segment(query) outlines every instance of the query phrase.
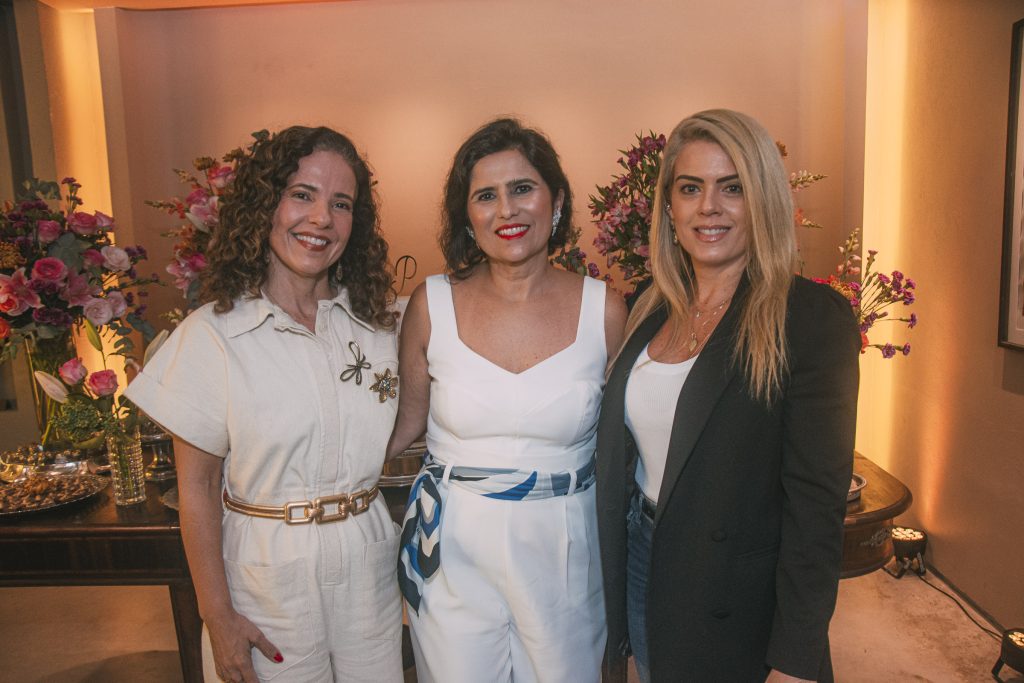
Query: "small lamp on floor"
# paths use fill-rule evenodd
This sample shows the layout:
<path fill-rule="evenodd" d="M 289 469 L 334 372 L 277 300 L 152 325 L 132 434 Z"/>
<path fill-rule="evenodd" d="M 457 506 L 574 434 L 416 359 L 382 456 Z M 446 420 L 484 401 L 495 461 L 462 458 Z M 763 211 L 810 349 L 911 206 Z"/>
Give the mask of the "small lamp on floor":
<path fill-rule="evenodd" d="M 927 534 L 923 531 L 906 527 L 897 526 L 891 529 L 894 552 L 894 556 L 883 569 L 895 578 L 900 578 L 909 569 L 922 576 L 926 573 L 925 563 L 923 557 L 927 544 Z"/>
<path fill-rule="evenodd" d="M 1024 673 L 1024 628 L 1009 629 L 1003 633 L 1000 656 L 992 670 L 992 675 L 995 680 L 1002 682 L 999 673 L 1004 664 L 1019 672 Z"/>

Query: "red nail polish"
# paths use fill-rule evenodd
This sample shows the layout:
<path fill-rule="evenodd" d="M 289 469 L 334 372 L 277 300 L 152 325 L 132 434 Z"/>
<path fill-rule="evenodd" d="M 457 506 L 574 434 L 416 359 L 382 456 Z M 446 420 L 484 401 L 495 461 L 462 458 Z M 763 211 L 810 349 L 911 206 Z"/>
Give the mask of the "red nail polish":
<path fill-rule="evenodd" d="M 274 659 L 275 662 L 279 663 L 283 662 L 283 658 L 282 654 L 279 652 L 275 654 Z"/>

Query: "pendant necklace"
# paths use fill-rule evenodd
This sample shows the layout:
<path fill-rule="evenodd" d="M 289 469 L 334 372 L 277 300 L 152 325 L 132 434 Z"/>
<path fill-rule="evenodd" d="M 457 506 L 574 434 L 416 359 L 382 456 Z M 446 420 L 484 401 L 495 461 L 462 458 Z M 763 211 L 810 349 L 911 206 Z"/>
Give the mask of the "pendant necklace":
<path fill-rule="evenodd" d="M 710 332 L 704 336 L 704 331 L 720 314 L 724 308 L 731 300 L 731 296 L 707 311 L 702 311 L 695 303 L 691 323 L 691 332 L 687 347 L 690 354 L 694 354 L 696 350 L 706 342 L 710 335 Z M 703 335 L 703 339 L 698 340 L 698 330 Z"/>

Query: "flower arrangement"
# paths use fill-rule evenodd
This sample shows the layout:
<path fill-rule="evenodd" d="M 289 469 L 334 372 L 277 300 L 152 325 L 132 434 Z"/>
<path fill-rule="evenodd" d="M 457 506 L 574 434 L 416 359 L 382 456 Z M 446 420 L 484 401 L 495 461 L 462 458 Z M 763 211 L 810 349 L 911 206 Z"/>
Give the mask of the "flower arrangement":
<path fill-rule="evenodd" d="M 811 278 L 816 282 L 827 284 L 848 299 L 857 317 L 860 328 L 863 354 L 870 347 L 879 349 L 884 359 L 892 359 L 899 352 L 908 356 L 912 348 L 908 342 L 900 346 L 889 343 L 870 343 L 867 333 L 879 321 L 903 323 L 911 330 L 919 323 L 915 312 L 906 317 L 891 317 L 885 309 L 898 304 L 909 306 L 915 302 L 916 282 L 896 269 L 889 275 L 873 270 L 877 250 L 869 250 L 863 269 L 858 265 L 862 258 L 858 255 L 860 228 L 854 230 L 840 248 L 841 262 L 836 268 L 836 273 L 824 278 Z"/>
<path fill-rule="evenodd" d="M 56 376 L 41 370 L 35 371 L 34 376 L 49 398 L 62 406 L 49 421 L 47 429 L 80 448 L 97 447 L 105 438 L 123 442 L 131 439 L 139 423 L 139 413 L 137 407 L 126 399 L 117 395 L 119 384 L 116 372 L 107 367 L 108 356 L 104 350 L 99 330 L 87 319 L 84 324 L 90 344 L 100 353 L 103 369 L 90 372 L 78 356 L 60 365 Z M 155 337 L 146 350 L 147 360 L 169 334 L 165 329 Z M 43 443 L 47 441 L 48 434 L 44 434 Z"/>
<path fill-rule="evenodd" d="M 618 266 L 626 282 L 638 283 L 650 276 L 649 232 L 651 221 L 651 213 L 661 160 L 661 153 L 666 143 L 665 136 L 649 132 L 647 136 L 636 135 L 637 145 L 621 151 L 616 163 L 626 172 L 613 176 L 609 185 L 597 186 L 597 195 L 590 195 L 589 206 L 599 233 L 593 243 L 599 253 L 606 257 L 606 267 Z M 598 270 L 595 264 L 591 264 L 591 273 Z"/>
<path fill-rule="evenodd" d="M 174 169 L 180 181 L 189 185 L 191 192 L 183 199 L 175 198 L 168 200 L 147 200 L 146 204 L 188 222 L 162 235 L 177 239 L 171 261 L 166 267 L 166 271 L 174 277 L 174 286 L 181 290 L 187 302 L 186 309 L 196 308 L 198 301 L 199 274 L 207 267 L 206 253 L 213 228 L 218 224 L 220 198 L 233 181 L 238 162 L 253 150 L 251 145 L 246 149 L 239 147 L 228 152 L 218 160 L 213 157 L 198 157 L 193 162 L 194 171 Z M 270 137 L 265 129 L 251 134 L 255 143 Z M 167 316 L 176 322 L 185 315 L 178 309 Z"/>
<path fill-rule="evenodd" d="M 625 282 L 635 285 L 650 277 L 649 242 L 651 211 L 665 140 L 664 136 L 649 132 L 647 136 L 636 135 L 637 144 L 621 152 L 617 163 L 625 172 L 613 176 L 609 185 L 597 186 L 597 195 L 591 195 L 589 204 L 598 232 L 593 244 L 606 259 L 607 267 L 618 266 Z M 867 333 L 878 321 L 902 322 L 912 329 L 918 322 L 916 314 L 898 318 L 889 316 L 888 307 L 897 304 L 908 306 L 914 303 L 916 283 L 897 270 L 888 275 L 872 270 L 877 251 L 870 250 L 862 272 L 858 252 L 860 230 L 856 229 L 839 249 L 842 261 L 828 278 L 812 278 L 818 282 L 827 283 L 846 297 L 857 315 L 862 337 L 862 354 L 870 347 L 879 349 L 884 358 L 893 358 L 899 353 L 910 354 L 910 344 L 870 343 Z M 585 253 L 576 245 L 581 231 L 575 230 L 568 245 L 552 261 L 570 270 L 594 277 L 600 277 L 599 267 L 593 262 L 587 263 Z M 824 179 L 825 175 L 802 170 L 791 174 L 789 180 L 791 191 L 797 193 Z M 807 218 L 798 207 L 793 220 L 802 228 L 819 228 L 823 227 Z M 785 144 L 776 143 L 782 156 L 788 156 Z"/>
<path fill-rule="evenodd" d="M 51 181 L 28 180 L 23 195 L 15 202 L 5 202 L 0 218 L 0 362 L 15 356 L 21 343 L 53 339 L 69 333 L 74 326 L 87 319 L 95 327 L 106 327 L 120 335 L 119 349 L 127 353 L 133 348 L 127 333 L 137 329 L 152 338 L 153 330 L 143 319 L 145 291 L 138 288 L 156 279 L 137 277 L 136 264 L 147 257 L 142 246 L 120 247 L 113 244 L 114 220 L 100 211 L 89 213 L 78 210 L 84 202 L 77 194 L 81 186 L 72 178 L 65 178 L 60 185 Z M 61 185 L 66 189 L 63 208 L 52 206 L 61 200 Z"/>

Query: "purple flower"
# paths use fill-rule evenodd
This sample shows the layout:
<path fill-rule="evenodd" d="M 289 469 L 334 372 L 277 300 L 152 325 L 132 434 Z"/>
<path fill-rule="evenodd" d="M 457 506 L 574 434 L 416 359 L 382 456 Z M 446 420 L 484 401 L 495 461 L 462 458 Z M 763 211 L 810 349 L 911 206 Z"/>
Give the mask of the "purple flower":
<path fill-rule="evenodd" d="M 910 355 L 909 354 L 911 350 L 911 347 L 909 343 L 904 344 L 904 345 L 901 350 L 904 356 Z"/>
<path fill-rule="evenodd" d="M 44 307 L 33 310 L 32 315 L 34 321 L 41 324 L 62 328 L 70 328 L 73 321 L 70 315 L 61 309 Z"/>
<path fill-rule="evenodd" d="M 29 283 L 29 287 L 38 294 L 44 296 L 55 296 L 61 291 L 62 285 L 61 283 L 52 281 L 32 279 Z"/>
<path fill-rule="evenodd" d="M 127 303 L 123 295 L 120 290 L 110 290 L 105 293 L 105 300 L 110 304 L 113 317 L 116 318 L 121 318 L 125 313 L 127 309 Z"/>
<path fill-rule="evenodd" d="M 910 317 L 908 321 L 908 327 L 912 329 L 917 325 L 918 319 L 915 313 L 911 313 Z"/>
<path fill-rule="evenodd" d="M 886 343 L 881 350 L 883 358 L 890 359 L 894 357 L 896 353 L 894 346 L 890 343 Z"/>
<path fill-rule="evenodd" d="M 72 306 L 83 306 L 89 302 L 92 296 L 99 293 L 100 288 L 90 283 L 89 278 L 83 275 L 74 273 L 69 273 L 66 287 L 59 297 Z"/>
<path fill-rule="evenodd" d="M 884 285 L 890 284 L 890 278 L 884 274 L 878 273 L 876 277 L 877 277 L 878 281 Z"/>
<path fill-rule="evenodd" d="M 587 266 L 588 273 L 592 278 L 598 278 L 600 274 L 599 268 L 596 263 L 590 262 Z"/>
<path fill-rule="evenodd" d="M 903 295 L 903 304 L 906 306 L 913 304 L 915 300 L 915 296 L 912 292 L 908 291 L 904 291 L 902 297 Z"/>
<path fill-rule="evenodd" d="M 113 318 L 113 308 L 110 303 L 104 299 L 98 298 L 92 298 L 83 306 L 83 311 L 86 318 L 94 325 L 98 327 L 105 325 Z"/>
<path fill-rule="evenodd" d="M 913 289 L 917 286 L 914 280 L 910 278 L 906 278 L 905 283 L 905 285 L 904 285 L 906 289 Z"/>

